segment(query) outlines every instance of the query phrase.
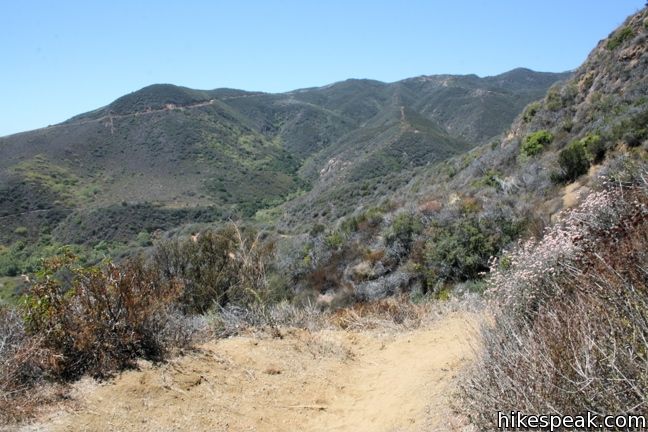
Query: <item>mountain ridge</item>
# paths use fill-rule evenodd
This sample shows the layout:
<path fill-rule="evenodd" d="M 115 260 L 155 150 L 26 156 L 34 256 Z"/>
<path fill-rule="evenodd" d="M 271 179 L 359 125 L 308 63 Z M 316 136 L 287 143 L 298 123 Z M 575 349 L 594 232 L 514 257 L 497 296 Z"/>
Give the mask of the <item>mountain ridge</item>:
<path fill-rule="evenodd" d="M 405 182 L 411 170 L 462 153 L 502 132 L 525 104 L 543 95 L 550 84 L 569 75 L 516 70 L 513 80 L 504 73 L 496 83 L 490 78 L 454 77 L 445 85 L 408 79 L 391 83 L 353 79 L 321 87 L 276 94 L 229 89 L 197 90 L 166 84 L 155 84 L 123 96 L 105 106 L 73 117 L 57 125 L 0 138 L 0 216 L 6 222 L 0 228 L 0 244 L 11 247 L 21 241 L 30 244 L 80 244 L 92 247 L 103 242 L 127 243 L 188 224 L 218 222 L 241 217 L 272 224 L 278 221 L 281 213 L 289 210 L 297 218 L 281 223 L 291 230 L 305 229 L 312 222 L 330 222 L 355 210 L 357 200 L 377 200 Z"/>
<path fill-rule="evenodd" d="M 90 118 L 95 114 L 108 115 L 113 108 L 113 114 L 134 114 L 138 112 L 143 113 L 147 111 L 148 105 L 141 105 L 142 111 L 121 112 L 119 108 L 130 98 L 143 95 L 161 89 L 173 92 L 162 100 L 155 101 L 157 108 L 163 108 L 167 104 L 175 105 L 180 109 L 192 103 L 208 102 L 213 99 L 223 98 L 268 95 L 287 95 L 326 89 L 348 82 L 370 82 L 382 85 L 390 85 L 423 79 L 428 80 L 442 79 L 447 77 L 468 78 L 475 78 L 481 80 L 490 80 L 523 73 L 528 74 L 566 77 L 574 71 L 554 72 L 537 71 L 523 67 L 517 67 L 495 75 L 480 76 L 476 74 L 441 74 L 421 75 L 390 82 L 366 78 L 350 78 L 319 86 L 299 88 L 282 92 L 270 92 L 238 89 L 226 87 L 219 87 L 211 90 L 199 89 L 168 83 L 156 83 L 148 85 L 119 97 L 106 105 L 73 116 L 58 123 L 33 129 L 17 132 L 2 136 L 0 138 L 5 138 L 65 124 L 81 119 Z M 154 105 L 149 107 L 155 109 Z"/>

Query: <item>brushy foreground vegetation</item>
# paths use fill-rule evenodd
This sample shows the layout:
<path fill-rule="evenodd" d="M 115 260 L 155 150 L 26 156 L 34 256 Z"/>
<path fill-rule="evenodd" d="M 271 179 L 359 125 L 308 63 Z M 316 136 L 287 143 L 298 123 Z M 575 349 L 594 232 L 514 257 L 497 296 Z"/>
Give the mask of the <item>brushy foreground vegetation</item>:
<path fill-rule="evenodd" d="M 501 259 L 493 261 L 489 292 L 492 315 L 481 328 L 481 356 L 462 386 L 461 410 L 482 430 L 496 430 L 497 412 L 519 411 L 531 414 L 547 413 L 569 415 L 590 411 L 602 414 L 645 414 L 648 397 L 648 234 L 648 180 L 645 170 L 618 177 L 610 177 L 600 192 L 594 192 L 576 209 L 566 214 L 561 222 L 549 229 L 541 240 L 522 243 Z"/>
<path fill-rule="evenodd" d="M 64 249 L 60 255 L 46 260 L 17 308 L 3 306 L 0 312 L 0 421 L 11 421 L 29 416 L 46 395 L 36 388 L 45 384 L 69 381 L 86 374 L 102 379 L 117 371 L 134 366 L 138 357 L 155 361 L 164 360 L 174 349 L 187 347 L 202 325 L 196 314 L 219 306 L 240 307 L 260 311 L 268 304 L 270 291 L 266 282 L 265 269 L 272 250 L 272 243 L 261 240 L 253 231 L 243 231 L 233 225 L 216 231 L 208 231 L 182 241 L 165 241 L 156 246 L 151 256 L 134 256 L 117 263 L 107 262 L 97 266 L 83 266 L 72 252 Z"/>
<path fill-rule="evenodd" d="M 117 262 L 107 261 L 92 267 L 80 261 L 71 249 L 64 248 L 59 255 L 44 260 L 41 269 L 29 283 L 28 291 L 17 306 L 3 306 L 0 311 L 0 422 L 14 422 L 30 418 L 38 412 L 39 407 L 64 397 L 67 383 L 86 375 L 101 379 L 108 378 L 120 370 L 136 367 L 139 358 L 158 362 L 206 337 L 225 337 L 249 331 L 259 331 L 282 338 L 282 328 L 323 329 L 412 328 L 435 316 L 439 307 L 432 302 L 412 303 L 407 295 L 369 303 L 357 303 L 345 309 L 333 310 L 309 300 L 296 299 L 277 278 L 274 266 L 274 242 L 251 229 L 231 224 L 220 229 L 206 230 L 188 237 L 160 241 L 145 255 L 131 256 Z"/>

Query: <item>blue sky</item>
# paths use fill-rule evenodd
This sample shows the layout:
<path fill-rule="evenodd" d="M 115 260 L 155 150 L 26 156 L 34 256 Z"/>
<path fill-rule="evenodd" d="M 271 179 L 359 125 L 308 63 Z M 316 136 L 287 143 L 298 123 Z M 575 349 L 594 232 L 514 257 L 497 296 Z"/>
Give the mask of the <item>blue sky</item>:
<path fill-rule="evenodd" d="M 389 82 L 424 74 L 451 73 L 493 75 L 521 66 L 544 71 L 562 71 L 576 68 L 600 39 L 604 38 L 627 17 L 645 4 L 640 0 L 448 1 L 337 1 L 277 1 L 120 1 L 21 1 L 0 2 L 0 136 L 59 122 L 75 115 L 107 104 L 119 96 L 153 83 L 169 83 L 204 89 L 227 87 L 275 92 L 326 84 L 349 78 L 370 78 Z"/>

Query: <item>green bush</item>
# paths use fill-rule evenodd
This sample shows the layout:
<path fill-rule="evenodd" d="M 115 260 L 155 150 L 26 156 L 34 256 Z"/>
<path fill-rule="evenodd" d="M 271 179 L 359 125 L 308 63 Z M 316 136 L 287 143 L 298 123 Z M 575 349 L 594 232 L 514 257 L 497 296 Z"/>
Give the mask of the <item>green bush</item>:
<path fill-rule="evenodd" d="M 541 130 L 528 135 L 527 135 L 523 141 L 521 149 L 524 155 L 531 157 L 538 154 L 544 150 L 545 146 L 549 145 L 554 139 L 553 135 L 549 131 Z"/>
<path fill-rule="evenodd" d="M 317 223 L 312 226 L 308 234 L 312 237 L 316 237 L 325 232 L 326 228 L 326 226 L 322 224 Z"/>
<path fill-rule="evenodd" d="M 612 140 L 620 140 L 630 147 L 638 147 L 644 140 L 648 139 L 648 110 L 644 110 L 633 115 L 629 118 L 626 118 L 613 126 L 609 139 Z"/>
<path fill-rule="evenodd" d="M 605 142 L 600 135 L 596 134 L 589 134 L 580 140 L 586 150 L 588 159 L 593 163 L 598 163 L 602 161 L 605 156 L 607 149 Z"/>
<path fill-rule="evenodd" d="M 350 234 L 354 232 L 361 231 L 368 229 L 377 228 L 383 220 L 383 210 L 378 207 L 372 207 L 357 215 L 346 218 L 340 225 L 340 231 L 346 235 Z"/>
<path fill-rule="evenodd" d="M 359 227 L 359 217 L 355 216 L 351 216 L 343 221 L 340 226 L 340 230 L 346 234 L 350 234 L 350 233 L 358 231 Z"/>
<path fill-rule="evenodd" d="M 28 232 L 28 230 L 26 227 L 22 226 L 18 227 L 14 230 L 15 235 L 16 234 L 22 236 L 26 236 Z"/>
<path fill-rule="evenodd" d="M 522 120 L 526 123 L 527 123 L 531 121 L 540 109 L 542 106 L 540 102 L 533 102 L 527 106 L 523 114 Z"/>
<path fill-rule="evenodd" d="M 631 27 L 626 26 L 616 31 L 614 35 L 608 40 L 607 47 L 608 50 L 614 50 L 626 41 L 630 39 L 635 35 Z"/>
<path fill-rule="evenodd" d="M 340 248 L 344 242 L 344 238 L 340 232 L 336 230 L 332 232 L 325 237 L 324 242 L 330 249 L 336 250 Z"/>
<path fill-rule="evenodd" d="M 152 258 L 152 265 L 158 275 L 165 280 L 179 280 L 184 284 L 184 291 L 178 302 L 187 313 L 204 313 L 216 306 L 224 306 L 228 304 L 248 305 L 266 302 L 270 293 L 267 282 L 266 272 L 274 255 L 274 243 L 269 241 L 261 241 L 260 236 L 253 230 L 241 230 L 234 224 L 218 230 L 207 230 L 187 239 L 161 242 L 154 250 Z"/>
<path fill-rule="evenodd" d="M 546 98 L 546 105 L 548 109 L 552 111 L 556 111 L 563 107 L 563 103 L 561 95 L 558 87 L 553 87 L 549 89 Z"/>
<path fill-rule="evenodd" d="M 572 141 L 565 149 L 561 150 L 558 156 L 558 162 L 561 170 L 561 174 L 560 178 L 564 181 L 572 182 L 588 171 L 590 164 L 587 153 L 585 144 L 581 141 Z"/>
<path fill-rule="evenodd" d="M 112 257 L 123 256 L 127 245 L 114 242 L 100 242 L 94 249 L 86 245 L 75 245 L 65 246 L 52 240 L 51 236 L 47 235 L 40 235 L 38 243 L 30 243 L 25 240 L 16 241 L 8 247 L 0 247 L 0 276 L 15 276 L 22 273 L 27 274 L 36 272 L 42 265 L 43 260 L 60 254 L 63 248 L 71 250 L 77 257 L 78 262 L 85 265 L 91 265 L 99 262 L 106 257 Z"/>
<path fill-rule="evenodd" d="M 409 213 L 401 213 L 394 218 L 386 238 L 388 245 L 391 245 L 399 241 L 406 251 L 410 250 L 414 237 L 422 232 L 423 226 L 419 218 L 415 214 Z"/>
<path fill-rule="evenodd" d="M 137 243 L 141 246 L 143 246 L 143 247 L 152 245 L 151 239 L 149 233 L 145 231 L 140 231 L 142 232 L 139 232 L 136 238 Z"/>
<path fill-rule="evenodd" d="M 631 131 L 624 133 L 622 139 L 626 144 L 629 147 L 636 147 L 640 146 L 644 137 L 645 136 L 641 133 L 636 131 Z"/>
<path fill-rule="evenodd" d="M 7 251 L 0 252 L 0 276 L 4 276 L 13 277 L 17 276 L 21 271 L 20 266 L 15 257 L 15 256 Z"/>
<path fill-rule="evenodd" d="M 498 180 L 503 176 L 498 170 L 491 169 L 486 170 L 481 178 L 477 179 L 473 182 L 474 186 L 481 187 L 485 186 L 498 188 L 500 184 Z"/>
<path fill-rule="evenodd" d="M 383 210 L 378 207 L 371 207 L 361 215 L 360 224 L 362 225 L 366 225 L 369 227 L 376 227 L 382 223 L 383 219 Z"/>
<path fill-rule="evenodd" d="M 572 131 L 574 124 L 572 120 L 570 119 L 568 120 L 566 120 L 562 123 L 561 128 L 564 132 L 568 132 L 568 133 Z"/>
<path fill-rule="evenodd" d="M 0 250 L 0 276 L 8 276 L 12 277 L 22 273 L 30 273 L 36 271 L 40 264 L 41 259 L 47 256 L 55 254 L 55 247 L 44 244 L 33 245 L 21 240 L 14 243 L 8 247 Z"/>
<path fill-rule="evenodd" d="M 462 281 L 480 278 L 480 272 L 488 271 L 488 264 L 490 257 L 498 254 L 501 249 L 519 235 L 523 226 L 520 221 L 511 220 L 501 215 L 488 218 L 480 218 L 474 214 L 453 221 L 445 225 L 436 225 L 432 230 L 423 252 L 424 258 L 425 278 L 429 288 L 436 286 L 441 282 L 449 281 Z"/>

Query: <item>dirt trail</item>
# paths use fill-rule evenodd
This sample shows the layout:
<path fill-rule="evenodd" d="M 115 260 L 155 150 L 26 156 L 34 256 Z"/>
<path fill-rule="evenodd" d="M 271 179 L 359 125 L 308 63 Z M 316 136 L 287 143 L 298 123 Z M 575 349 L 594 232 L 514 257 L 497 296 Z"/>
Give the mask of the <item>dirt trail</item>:
<path fill-rule="evenodd" d="M 47 422 L 29 430 L 80 431 L 309 431 L 410 431 L 453 430 L 448 399 L 456 373 L 471 359 L 470 341 L 474 320 L 468 313 L 454 312 L 437 321 L 429 327 L 394 333 L 372 331 L 290 331 L 281 339 L 238 337 L 204 344 L 198 352 L 181 357 L 161 367 L 143 365 L 142 370 L 126 372 L 109 383 L 97 384 L 88 380 L 77 385 L 74 397 L 80 401 L 76 410 L 58 414 Z"/>

